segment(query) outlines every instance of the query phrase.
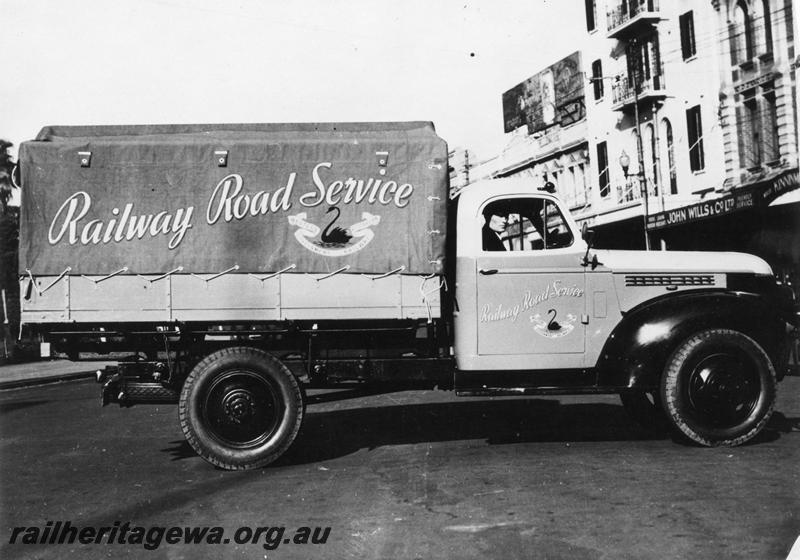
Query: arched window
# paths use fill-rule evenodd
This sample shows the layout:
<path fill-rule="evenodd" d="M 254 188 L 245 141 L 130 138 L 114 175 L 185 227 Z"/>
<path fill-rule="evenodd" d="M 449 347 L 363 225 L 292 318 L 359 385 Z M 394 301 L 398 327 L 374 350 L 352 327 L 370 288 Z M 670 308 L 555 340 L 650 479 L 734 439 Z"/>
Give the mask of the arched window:
<path fill-rule="evenodd" d="M 576 202 L 585 205 L 587 200 L 587 193 L 585 171 L 584 163 L 579 163 L 574 167 L 575 171 L 576 198 Z"/>
<path fill-rule="evenodd" d="M 669 189 L 669 194 L 677 194 L 677 178 L 675 156 L 673 133 L 672 126 L 669 120 L 665 118 L 662 121 L 662 137 L 664 140 L 664 148 L 666 153 L 666 157 L 662 157 L 662 166 L 666 163 L 667 169 L 662 174 L 663 177 L 668 177 Z"/>
<path fill-rule="evenodd" d="M 765 42 L 765 30 L 762 11 L 763 5 L 760 0 L 756 0 L 755 2 L 752 2 L 749 12 L 749 17 L 752 25 L 753 55 L 758 55 L 764 52 Z"/>
<path fill-rule="evenodd" d="M 764 40 L 762 52 L 765 53 L 772 53 L 773 46 L 772 45 L 771 13 L 769 0 L 762 0 L 763 22 L 763 34 Z"/>
<path fill-rule="evenodd" d="M 753 41 L 753 32 L 752 19 L 745 0 L 739 0 L 734 9 L 734 24 L 732 32 L 732 37 L 731 46 L 734 51 L 734 58 L 739 64 L 748 61 L 753 58 L 754 54 Z"/>
<path fill-rule="evenodd" d="M 658 195 L 658 169 L 656 162 L 658 159 L 658 155 L 656 152 L 656 132 L 655 128 L 651 123 L 644 127 L 644 155 L 645 177 L 647 180 L 647 186 L 648 190 L 652 190 L 654 194 Z"/>

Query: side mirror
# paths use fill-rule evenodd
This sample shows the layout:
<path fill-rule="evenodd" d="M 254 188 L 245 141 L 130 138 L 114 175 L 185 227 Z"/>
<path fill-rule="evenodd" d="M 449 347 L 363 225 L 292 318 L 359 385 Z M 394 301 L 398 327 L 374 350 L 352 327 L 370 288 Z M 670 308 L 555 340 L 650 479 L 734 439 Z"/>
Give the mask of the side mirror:
<path fill-rule="evenodd" d="M 581 228 L 581 238 L 587 243 L 586 252 L 582 258 L 581 265 L 585 267 L 591 265 L 593 270 L 599 265 L 596 254 L 590 260 L 589 253 L 593 245 L 595 237 L 595 231 L 589 228 L 587 223 L 585 221 Z"/>
<path fill-rule="evenodd" d="M 590 248 L 592 246 L 595 238 L 595 230 L 589 229 L 588 225 L 585 221 L 581 228 L 581 238 L 585 241 Z"/>

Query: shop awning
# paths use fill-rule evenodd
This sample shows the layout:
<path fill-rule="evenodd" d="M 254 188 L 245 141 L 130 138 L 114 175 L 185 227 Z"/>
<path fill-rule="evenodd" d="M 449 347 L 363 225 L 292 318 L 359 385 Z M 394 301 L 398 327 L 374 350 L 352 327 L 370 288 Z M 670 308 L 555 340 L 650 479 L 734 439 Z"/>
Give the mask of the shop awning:
<path fill-rule="evenodd" d="M 648 229 L 655 230 L 693 223 L 707 219 L 757 207 L 767 207 L 781 195 L 800 188 L 800 176 L 797 168 L 789 170 L 781 170 L 771 176 L 743 186 L 738 188 L 726 195 L 670 210 L 648 216 Z"/>

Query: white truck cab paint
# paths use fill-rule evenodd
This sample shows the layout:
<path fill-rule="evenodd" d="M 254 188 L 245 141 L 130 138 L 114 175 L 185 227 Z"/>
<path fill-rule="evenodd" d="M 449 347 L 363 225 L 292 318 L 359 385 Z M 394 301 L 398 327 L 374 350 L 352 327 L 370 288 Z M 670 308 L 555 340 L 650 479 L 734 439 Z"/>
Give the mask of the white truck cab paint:
<path fill-rule="evenodd" d="M 459 312 L 455 319 L 457 365 L 460 369 L 493 371 L 543 369 L 569 369 L 595 366 L 608 336 L 621 319 L 621 313 L 662 294 L 726 287 L 726 274 L 733 273 L 768 276 L 772 273 L 768 264 L 758 257 L 737 253 L 589 250 L 573 219 L 555 196 L 544 191 L 532 190 L 530 181 L 518 179 L 496 179 L 476 183 L 461 194 L 458 213 L 457 274 Z M 487 226 L 486 213 L 494 206 L 511 213 L 510 225 L 502 235 L 506 247 L 503 251 L 484 246 L 481 233 Z M 556 233 L 553 242 L 544 239 L 552 232 Z M 596 256 L 597 265 L 587 263 Z"/>
<path fill-rule="evenodd" d="M 462 194 L 459 201 L 456 259 L 457 297 L 460 311 L 455 319 L 456 361 L 461 370 L 528 370 L 534 362 L 536 367 L 546 369 L 579 368 L 586 366 L 587 302 L 586 267 L 582 265 L 586 245 L 569 213 L 562 210 L 556 197 L 546 192 L 532 191 L 530 182 L 518 180 L 496 180 L 477 183 Z M 487 226 L 486 214 L 494 208 L 509 215 L 509 224 L 502 236 L 505 250 L 491 250 L 483 245 L 483 236 Z"/>

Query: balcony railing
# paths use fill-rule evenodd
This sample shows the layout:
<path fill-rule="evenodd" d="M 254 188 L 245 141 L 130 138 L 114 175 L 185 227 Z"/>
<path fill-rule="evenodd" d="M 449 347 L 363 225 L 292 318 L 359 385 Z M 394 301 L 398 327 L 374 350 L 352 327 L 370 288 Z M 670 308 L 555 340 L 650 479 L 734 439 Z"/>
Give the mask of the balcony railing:
<path fill-rule="evenodd" d="M 637 201 L 642 200 L 642 179 L 637 175 L 630 175 L 622 182 L 616 183 L 616 204 L 621 205 Z M 651 208 L 658 195 L 658 190 L 649 177 L 645 180 L 648 188 L 648 195 Z"/>
<path fill-rule="evenodd" d="M 612 108 L 616 110 L 625 109 L 626 107 L 634 104 L 636 96 L 633 80 L 629 78 L 627 73 L 616 76 L 612 88 Z M 638 95 L 640 101 L 649 98 L 666 96 L 666 88 L 665 79 L 663 73 L 659 73 L 640 81 Z"/>
<path fill-rule="evenodd" d="M 616 200 L 617 204 L 623 204 L 636 201 L 642 198 L 641 187 L 641 180 L 637 177 L 629 177 L 622 183 L 618 183 L 616 186 Z"/>
<path fill-rule="evenodd" d="M 641 22 L 648 22 L 661 20 L 659 0 L 621 0 L 618 4 L 608 11 L 607 16 L 607 28 L 609 38 L 617 38 L 628 29 Z"/>

